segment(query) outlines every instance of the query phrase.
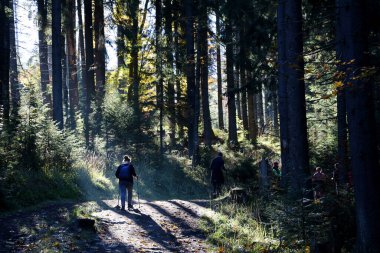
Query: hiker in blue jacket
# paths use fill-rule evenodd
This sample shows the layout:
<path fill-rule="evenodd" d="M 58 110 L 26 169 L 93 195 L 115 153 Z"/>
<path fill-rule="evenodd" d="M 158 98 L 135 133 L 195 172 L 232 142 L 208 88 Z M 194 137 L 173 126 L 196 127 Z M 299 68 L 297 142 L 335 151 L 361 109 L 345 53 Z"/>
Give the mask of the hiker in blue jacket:
<path fill-rule="evenodd" d="M 121 210 L 125 211 L 126 190 L 128 190 L 128 210 L 133 209 L 132 200 L 133 180 L 133 176 L 134 178 L 135 176 L 138 181 L 138 177 L 136 174 L 135 169 L 132 164 L 129 156 L 125 155 L 122 164 L 118 166 L 118 167 L 115 174 L 116 176 L 119 180 L 119 187 L 121 198 L 121 203 L 122 207 Z"/>

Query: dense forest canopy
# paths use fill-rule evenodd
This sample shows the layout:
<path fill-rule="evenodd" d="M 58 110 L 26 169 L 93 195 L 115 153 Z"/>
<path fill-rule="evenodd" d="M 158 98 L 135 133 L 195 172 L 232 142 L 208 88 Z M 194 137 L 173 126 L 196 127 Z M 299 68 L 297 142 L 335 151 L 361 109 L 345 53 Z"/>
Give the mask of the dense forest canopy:
<path fill-rule="evenodd" d="M 229 169 L 227 187 L 238 186 L 247 189 L 249 197 L 262 199 L 267 213 L 279 203 L 295 215 L 313 190 L 312 181 L 315 167 L 322 167 L 328 178 L 334 173 L 334 189 L 329 192 L 321 208 L 330 213 L 331 228 L 319 238 L 314 231 L 302 230 L 301 248 L 313 241 L 335 241 L 334 251 L 380 252 L 380 189 L 377 185 L 380 179 L 380 23 L 377 16 L 380 11 L 380 1 L 328 0 L 266 0 L 109 0 L 1 0 L 0 8 L 0 210 L 10 210 L 49 199 L 82 197 L 89 194 L 88 187 L 81 184 L 83 176 L 97 188 L 112 188 L 109 172 L 125 153 L 131 154 L 147 175 L 145 183 L 154 191 L 175 194 L 168 187 L 179 189 L 182 182 L 179 170 L 207 189 L 209 161 L 218 152 L 223 152 Z M 261 166 L 264 160 L 280 162 L 281 176 L 274 190 L 264 193 Z M 292 219 L 286 215 L 273 218 L 268 213 L 267 222 L 278 225 L 277 231 L 297 236 L 286 223 Z M 311 226 L 312 221 L 302 218 L 305 212 L 303 207 L 301 218 L 303 226 Z M 154 176 L 170 172 L 174 179 Z M 182 187 L 191 195 L 194 191 L 185 183 Z M 342 236 L 344 228 L 351 232 Z"/>

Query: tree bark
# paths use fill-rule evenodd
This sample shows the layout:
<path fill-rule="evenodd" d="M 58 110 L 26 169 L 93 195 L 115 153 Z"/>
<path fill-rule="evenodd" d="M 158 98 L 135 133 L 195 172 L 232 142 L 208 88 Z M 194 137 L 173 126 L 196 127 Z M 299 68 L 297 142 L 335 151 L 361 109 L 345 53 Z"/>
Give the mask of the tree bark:
<path fill-rule="evenodd" d="M 240 78 L 241 88 L 242 86 L 241 93 L 241 98 L 242 116 L 243 126 L 244 130 L 248 131 L 248 121 L 247 102 L 247 90 L 246 85 L 247 87 L 246 68 L 246 59 L 247 61 L 246 54 L 247 54 L 246 49 L 246 41 L 242 38 L 244 38 L 245 31 L 245 27 L 244 26 L 240 28 L 240 52 L 239 59 L 240 63 L 239 66 Z"/>
<path fill-rule="evenodd" d="M 217 55 L 217 81 L 218 111 L 218 119 L 219 129 L 224 129 L 223 105 L 223 101 L 222 80 L 221 59 L 221 57 L 220 42 L 218 41 L 216 45 Z M 220 38 L 220 15 L 219 11 L 216 11 L 216 34 L 217 38 Z"/>
<path fill-rule="evenodd" d="M 234 145 L 238 143 L 237 132 L 236 115 L 235 92 L 234 62 L 233 58 L 234 56 L 232 34 L 232 22 L 231 17 L 227 17 L 225 30 L 226 36 L 226 43 L 227 41 L 226 50 L 226 65 L 227 81 L 228 113 L 228 140 L 230 145 Z M 229 4 L 232 4 L 231 0 L 228 0 Z"/>
<path fill-rule="evenodd" d="M 304 77 L 303 45 L 301 0 L 287 0 L 285 4 L 286 36 L 286 40 L 285 44 L 287 49 L 286 53 L 287 65 L 286 71 L 287 77 L 287 97 L 292 99 L 287 99 L 288 107 L 288 127 L 289 149 L 289 168 L 290 188 L 289 195 L 295 198 L 302 197 L 302 188 L 304 185 L 306 177 L 309 173 L 309 161 L 306 116 L 305 90 Z"/>
<path fill-rule="evenodd" d="M 193 126 L 194 124 L 193 132 L 194 144 L 193 142 L 194 147 L 194 151 L 192 157 L 192 163 L 193 167 L 198 164 L 199 152 L 199 127 L 200 105 L 200 94 L 201 72 L 201 53 L 200 32 L 199 30 L 200 28 L 198 23 L 195 30 L 196 46 L 196 59 L 195 72 L 194 99 L 193 103 L 194 105 L 194 111 Z M 194 11 L 194 16 L 198 18 L 198 10 L 195 6 Z M 196 25 L 199 20 L 194 19 L 197 20 L 194 22 Z"/>
<path fill-rule="evenodd" d="M 285 9 L 285 0 L 278 0 L 277 20 L 277 24 L 278 38 L 277 42 L 278 46 L 278 99 L 279 109 L 280 131 L 281 158 L 281 171 L 282 169 L 281 186 L 286 188 L 288 184 L 289 158 L 289 150 L 288 127 L 288 122 L 287 81 L 286 69 L 287 65 L 286 60 L 286 44 Z"/>
<path fill-rule="evenodd" d="M 85 33 L 84 35 L 85 39 L 86 63 L 86 74 L 87 96 L 87 107 L 90 111 L 91 102 L 95 95 L 94 71 L 94 60 L 93 37 L 93 33 L 92 10 L 92 0 L 84 0 L 84 9 L 85 23 L 84 25 L 85 29 Z"/>
<path fill-rule="evenodd" d="M 62 34 L 61 39 L 61 46 L 62 44 L 61 50 L 61 54 L 62 60 L 61 58 L 62 78 L 62 84 L 63 104 L 63 108 L 64 114 L 63 112 L 64 120 L 64 126 L 65 128 L 69 128 L 71 119 L 70 120 L 69 106 L 70 108 L 69 101 L 69 90 L 68 63 L 67 55 L 65 49 L 66 47 L 67 49 L 67 45 L 66 43 L 64 34 Z M 62 10 L 65 10 L 66 8 L 65 2 L 61 2 Z"/>
<path fill-rule="evenodd" d="M 164 2 L 165 6 L 164 10 L 165 22 L 166 44 L 167 47 L 166 54 L 168 70 L 167 72 L 168 74 L 166 78 L 167 82 L 167 87 L 168 91 L 167 92 L 168 100 L 167 105 L 170 124 L 170 141 L 172 146 L 175 145 L 176 123 L 175 93 L 174 85 L 175 83 L 174 74 L 173 69 L 174 71 L 174 60 L 173 53 L 171 49 L 173 46 L 173 34 L 172 30 L 173 24 L 173 13 L 171 0 L 165 0 Z"/>
<path fill-rule="evenodd" d="M 188 141 L 189 157 L 193 157 L 194 147 L 194 137 L 193 133 L 194 131 L 194 127 L 195 99 L 195 70 L 194 47 L 194 28 L 193 5 L 193 0 L 185 0 L 184 5 L 185 18 L 186 22 L 185 28 L 186 54 L 186 69 L 187 91 L 187 105 L 188 113 L 186 113 L 188 120 Z"/>
<path fill-rule="evenodd" d="M 346 103 L 345 94 L 343 90 L 338 90 L 337 99 L 337 115 L 338 137 L 338 152 L 339 174 L 339 184 L 344 185 L 347 181 L 348 155 L 348 139 L 347 124 Z"/>
<path fill-rule="evenodd" d="M 164 139 L 163 120 L 163 112 L 164 94 L 163 83 L 162 62 L 161 41 L 162 19 L 162 4 L 161 0 L 156 0 L 155 4 L 156 12 L 156 24 L 155 28 L 156 38 L 156 56 L 157 54 L 156 62 L 157 84 L 156 83 L 157 103 L 157 107 L 159 111 L 160 131 L 160 154 L 162 155 L 164 152 L 164 144 L 163 137 Z"/>
<path fill-rule="evenodd" d="M 380 202 L 378 197 L 380 192 L 378 182 L 380 175 L 380 170 L 377 157 L 376 142 L 376 133 L 373 102 L 372 98 L 373 88 L 373 81 L 370 77 L 362 76 L 363 71 L 368 65 L 368 40 L 369 35 L 365 21 L 365 16 L 366 3 L 350 0 L 337 0 L 336 5 L 338 22 L 337 31 L 337 55 L 338 59 L 345 63 L 345 74 L 344 85 L 349 135 L 352 171 L 354 183 L 356 218 L 356 226 L 357 240 L 356 248 L 357 252 L 377 252 L 380 247 L 380 222 L 378 217 L 380 216 Z"/>
<path fill-rule="evenodd" d="M 183 138 L 184 134 L 184 125 L 181 113 L 181 107 L 184 103 L 183 104 L 183 99 L 181 83 L 181 79 L 183 71 L 183 66 L 182 62 L 184 61 L 184 57 L 183 53 L 185 50 L 183 45 L 180 45 L 180 41 L 183 41 L 183 37 L 180 31 L 184 30 L 183 28 L 183 22 L 180 21 L 180 15 L 181 7 L 179 1 L 175 0 L 173 4 L 174 26 L 174 34 L 175 56 L 175 60 L 176 92 L 176 115 L 178 126 L 178 136 Z M 182 26 L 182 30 L 181 29 Z"/>
<path fill-rule="evenodd" d="M 10 107 L 9 102 L 9 78 L 10 56 L 10 45 L 9 16 L 7 10 L 9 7 L 9 1 L 1 1 L 0 4 L 0 112 L 2 115 L 4 122 L 6 128 L 9 122 L 9 111 Z"/>
<path fill-rule="evenodd" d="M 257 143 L 258 127 L 256 118 L 256 104 L 253 87 L 251 85 L 247 87 L 248 98 L 247 96 L 248 117 L 248 131 L 249 139 L 253 144 Z M 252 83 L 252 79 L 253 79 L 251 71 L 247 71 L 247 83 Z"/>
<path fill-rule="evenodd" d="M 44 0 L 37 0 L 38 14 L 38 23 L 39 23 L 38 27 L 39 31 L 38 30 L 39 40 L 39 55 L 40 67 L 41 89 L 43 96 L 44 100 L 44 104 L 48 104 L 51 108 L 51 96 L 48 90 L 48 86 L 50 82 L 49 72 L 48 57 L 48 46 L 46 37 L 47 19 L 47 7 Z"/>
<path fill-rule="evenodd" d="M 275 136 L 279 136 L 279 131 L 278 106 L 278 97 L 277 92 L 276 81 L 272 79 L 271 86 L 271 96 L 272 102 L 271 100 L 272 105 L 273 119 L 273 132 Z"/>
<path fill-rule="evenodd" d="M 18 114 L 18 110 L 20 106 L 20 86 L 18 78 L 17 54 L 16 33 L 17 33 L 15 25 L 15 19 L 16 7 L 13 0 L 10 0 L 10 7 L 12 11 L 11 13 L 10 22 L 10 85 L 11 89 L 12 109 L 11 113 L 12 117 L 12 121 L 16 120 Z"/>
<path fill-rule="evenodd" d="M 255 95 L 256 99 L 257 106 L 256 104 L 257 116 L 258 125 L 259 129 L 258 134 L 261 135 L 264 128 L 264 121 L 263 102 L 263 98 L 262 93 L 263 85 L 262 83 L 258 83 L 258 91 Z"/>
<path fill-rule="evenodd" d="M 96 134 L 100 134 L 101 130 L 102 114 L 101 105 L 102 105 L 105 92 L 105 74 L 106 70 L 105 61 L 106 47 L 105 49 L 104 18 L 104 11 L 103 0 L 94 0 L 94 24 L 95 46 L 95 64 L 96 86 L 96 113 L 95 118 L 97 123 L 95 129 Z"/>
<path fill-rule="evenodd" d="M 202 109 L 203 120 L 204 132 L 203 131 L 204 137 L 204 142 L 207 147 L 211 148 L 211 144 L 213 136 L 213 132 L 211 122 L 210 110 L 209 105 L 208 77 L 208 41 L 207 36 L 208 26 L 207 3 L 205 0 L 201 0 L 201 4 L 199 4 L 199 23 L 198 21 L 199 29 L 199 41 L 200 67 L 201 75 L 200 79 L 201 87 Z"/>
<path fill-rule="evenodd" d="M 77 0 L 78 25 L 79 37 L 78 36 L 79 42 L 80 56 L 81 62 L 80 60 L 81 82 L 82 94 L 83 108 L 82 112 L 83 114 L 84 128 L 84 132 L 86 144 L 87 148 L 89 145 L 89 112 L 88 103 L 87 80 L 86 62 L 85 53 L 85 46 L 83 29 L 82 10 L 81 5 L 81 0 Z"/>
<path fill-rule="evenodd" d="M 139 48 L 138 43 L 138 31 L 139 33 L 138 20 L 139 0 L 134 0 L 131 5 L 132 31 L 132 44 L 131 55 L 132 61 L 133 77 L 132 75 L 133 83 L 133 104 L 135 116 L 137 120 L 136 124 L 139 128 L 140 126 L 140 115 L 139 92 L 139 81 L 138 58 L 138 52 Z"/>
<path fill-rule="evenodd" d="M 338 150 L 339 176 L 339 183 L 343 184 L 346 182 L 348 161 L 348 131 L 347 120 L 346 103 L 345 92 L 344 87 L 337 87 L 337 116 L 338 138 Z M 343 60 L 342 57 L 343 57 L 344 37 L 343 31 L 345 28 L 340 17 L 338 16 L 340 12 L 337 8 L 336 27 L 336 54 L 337 60 Z M 344 63 L 338 63 L 337 67 L 337 71 L 343 74 L 346 70 Z M 336 80 L 339 81 L 345 81 L 343 80 Z"/>
<path fill-rule="evenodd" d="M 76 51 L 75 28 L 76 19 L 75 14 L 75 2 L 70 0 L 66 0 L 65 19 L 66 41 L 66 45 L 68 73 L 68 85 L 70 105 L 69 110 L 70 118 L 69 116 L 70 121 L 70 125 L 71 129 L 75 129 L 76 125 L 76 121 L 75 114 L 79 107 L 79 93 L 78 89 L 77 66 L 77 55 Z"/>
<path fill-rule="evenodd" d="M 57 0 L 52 0 L 52 69 L 53 73 L 52 77 L 53 85 L 53 119 L 57 124 L 59 129 L 63 129 L 64 120 L 63 119 L 62 88 L 63 90 L 62 79 L 62 67 L 61 62 L 62 58 L 61 47 L 62 49 L 61 36 L 61 2 Z"/>

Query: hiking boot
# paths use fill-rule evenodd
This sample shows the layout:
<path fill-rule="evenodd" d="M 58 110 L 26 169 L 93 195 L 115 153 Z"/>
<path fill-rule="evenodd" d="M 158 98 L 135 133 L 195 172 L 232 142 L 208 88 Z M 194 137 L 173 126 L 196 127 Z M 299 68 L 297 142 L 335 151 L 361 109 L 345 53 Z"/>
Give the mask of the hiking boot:
<path fill-rule="evenodd" d="M 126 211 L 125 207 L 123 207 L 119 210 L 123 211 Z"/>
<path fill-rule="evenodd" d="M 134 210 L 133 205 L 128 205 L 128 210 L 133 210 L 133 208 Z"/>

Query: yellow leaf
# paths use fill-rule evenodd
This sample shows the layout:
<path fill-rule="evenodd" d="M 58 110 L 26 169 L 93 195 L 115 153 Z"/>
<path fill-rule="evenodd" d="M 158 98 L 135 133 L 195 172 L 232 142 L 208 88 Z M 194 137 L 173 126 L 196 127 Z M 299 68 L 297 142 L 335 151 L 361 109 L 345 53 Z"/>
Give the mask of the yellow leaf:
<path fill-rule="evenodd" d="M 344 85 L 342 81 L 337 81 L 334 83 L 335 87 L 335 88 L 339 88 L 344 86 Z"/>

